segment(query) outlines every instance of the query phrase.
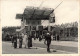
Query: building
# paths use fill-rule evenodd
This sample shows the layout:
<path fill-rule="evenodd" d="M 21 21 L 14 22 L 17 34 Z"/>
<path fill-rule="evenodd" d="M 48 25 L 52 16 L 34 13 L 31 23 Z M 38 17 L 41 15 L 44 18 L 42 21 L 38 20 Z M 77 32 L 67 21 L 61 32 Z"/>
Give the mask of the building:
<path fill-rule="evenodd" d="M 54 9 L 51 8 L 27 7 L 24 10 L 23 14 L 18 14 L 16 15 L 16 19 L 21 19 L 21 32 L 25 34 L 25 33 L 32 34 L 34 35 L 38 33 L 38 34 L 41 34 L 44 27 L 42 24 L 42 20 L 49 20 L 50 23 L 52 23 L 55 22 L 55 16 L 53 14 Z M 48 27 L 48 30 L 50 30 L 50 27 Z M 50 20 L 49 19 L 50 19 Z"/>

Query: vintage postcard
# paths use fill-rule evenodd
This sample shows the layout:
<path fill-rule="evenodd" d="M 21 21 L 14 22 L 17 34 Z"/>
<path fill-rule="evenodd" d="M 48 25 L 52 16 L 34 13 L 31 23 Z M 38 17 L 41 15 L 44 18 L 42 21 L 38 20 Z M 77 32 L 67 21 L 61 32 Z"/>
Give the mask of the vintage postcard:
<path fill-rule="evenodd" d="M 78 0 L 0 0 L 1 4 L 0 8 L 1 12 L 0 13 L 1 19 L 0 17 L 1 26 L 0 24 L 1 28 L 1 33 L 0 37 L 1 35 L 0 47 L 1 51 L 0 52 L 1 56 L 9 56 L 7 55 L 14 56 L 24 56 L 22 55 L 27 56 L 39 56 L 37 55 L 42 56 L 40 55 L 45 56 L 43 55 L 50 56 L 79 56 L 79 38 L 80 40 L 79 35 L 80 35 L 79 32 L 79 7 L 80 9 L 79 3 L 80 1 Z"/>

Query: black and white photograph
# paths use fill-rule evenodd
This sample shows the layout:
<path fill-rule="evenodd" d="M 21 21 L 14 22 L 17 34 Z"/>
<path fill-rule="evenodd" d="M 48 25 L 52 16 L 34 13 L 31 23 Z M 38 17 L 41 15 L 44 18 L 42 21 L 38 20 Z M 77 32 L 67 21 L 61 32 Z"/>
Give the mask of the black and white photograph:
<path fill-rule="evenodd" d="M 1 26 L 2 30 L 1 28 L 2 34 L 1 33 L 2 37 L 1 35 L 2 43 L 2 54 L 54 54 L 52 55 L 57 54 L 78 54 L 78 49 L 79 39 L 78 32 L 79 16 L 79 0 L 1 0 Z"/>

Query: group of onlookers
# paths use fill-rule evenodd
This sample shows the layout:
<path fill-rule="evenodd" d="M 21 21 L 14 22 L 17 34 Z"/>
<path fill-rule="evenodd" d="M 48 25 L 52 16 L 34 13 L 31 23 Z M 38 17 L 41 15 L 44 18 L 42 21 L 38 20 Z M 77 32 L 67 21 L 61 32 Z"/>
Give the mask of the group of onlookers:
<path fill-rule="evenodd" d="M 11 35 L 12 46 L 15 48 L 17 48 L 17 44 L 19 44 L 19 48 L 22 48 L 22 44 L 24 44 L 26 49 L 27 46 L 28 48 L 32 47 L 32 37 L 29 35 L 28 37 L 27 33 L 23 35 L 21 34 L 20 33 L 17 37 L 17 34 L 15 34 Z"/>
<path fill-rule="evenodd" d="M 12 46 L 13 44 L 14 48 L 17 48 L 18 47 L 17 44 L 19 44 L 19 49 L 20 48 L 22 48 L 22 44 L 24 44 L 24 48 L 29 48 L 29 50 L 31 46 L 32 48 L 32 38 L 35 36 L 31 35 L 26 34 L 28 33 L 22 34 L 22 33 L 17 36 L 17 34 L 11 35 Z M 51 36 L 50 32 L 46 32 L 44 35 L 44 40 L 45 38 L 44 45 L 45 43 L 47 47 L 47 51 L 50 52 L 50 46 L 52 38 L 52 34 Z M 41 34 L 39 37 L 39 41 L 41 41 L 42 37 L 41 39 Z"/>

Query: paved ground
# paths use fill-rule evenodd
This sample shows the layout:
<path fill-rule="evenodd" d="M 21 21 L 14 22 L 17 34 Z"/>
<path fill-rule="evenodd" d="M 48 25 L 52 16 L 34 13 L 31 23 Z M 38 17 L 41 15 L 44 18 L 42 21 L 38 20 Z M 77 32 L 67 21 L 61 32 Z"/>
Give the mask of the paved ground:
<path fill-rule="evenodd" d="M 33 40 L 33 47 L 30 49 L 25 49 L 23 44 L 23 48 L 19 49 L 20 48 L 15 49 L 12 47 L 10 42 L 2 42 L 2 53 L 5 54 L 77 54 L 78 52 L 78 42 L 66 41 L 52 41 L 51 48 L 50 46 L 51 50 L 51 53 L 48 53 L 46 50 L 46 45 L 44 45 L 43 41 L 39 42 L 38 40 Z M 55 51 L 57 52 L 52 52 Z M 36 47 L 37 47 L 37 48 L 36 49 Z"/>
<path fill-rule="evenodd" d="M 52 41 L 51 45 L 51 49 L 61 50 L 64 51 L 71 52 L 78 53 L 78 42 L 68 41 Z M 32 42 L 36 43 L 33 45 L 36 46 L 46 48 L 46 47 L 43 42 L 43 41 L 40 42 L 37 40 Z"/>

